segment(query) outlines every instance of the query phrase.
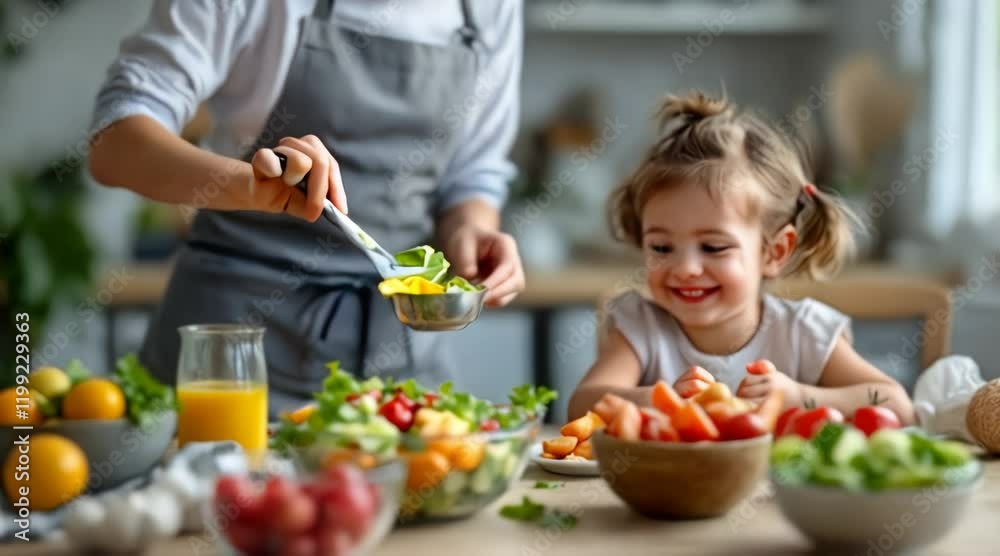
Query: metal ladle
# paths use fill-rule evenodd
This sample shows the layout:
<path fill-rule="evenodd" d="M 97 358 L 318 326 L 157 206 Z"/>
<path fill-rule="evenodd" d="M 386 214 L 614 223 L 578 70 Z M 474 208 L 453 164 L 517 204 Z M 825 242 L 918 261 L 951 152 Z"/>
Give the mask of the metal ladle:
<path fill-rule="evenodd" d="M 463 329 L 477 319 L 484 305 L 486 289 L 475 291 L 453 292 L 441 294 L 395 294 L 390 296 L 398 321 L 415 330 L 426 331 L 450 331 Z M 361 249 L 364 254 L 371 260 L 379 274 L 384 278 L 390 278 L 425 273 L 428 267 L 401 266 L 394 257 L 377 243 L 354 222 L 335 207 L 329 199 L 324 199 L 324 217 L 344 231 L 350 241 Z M 276 152 L 283 174 L 287 166 L 287 156 Z M 297 185 L 303 192 L 307 192 L 308 173 Z"/>

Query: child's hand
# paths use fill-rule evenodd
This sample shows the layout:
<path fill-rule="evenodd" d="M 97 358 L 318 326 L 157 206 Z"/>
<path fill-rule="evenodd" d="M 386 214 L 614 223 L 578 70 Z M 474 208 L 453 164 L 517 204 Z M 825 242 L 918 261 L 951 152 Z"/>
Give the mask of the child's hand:
<path fill-rule="evenodd" d="M 747 365 L 748 376 L 743 379 L 737 388 L 736 396 L 758 402 L 762 402 L 773 390 L 781 390 L 784 394 L 784 407 L 800 407 L 803 403 L 802 385 L 777 370 L 771 362 L 766 360 L 759 360 Z"/>
<path fill-rule="evenodd" d="M 698 366 L 693 366 L 684 373 L 678 379 L 673 385 L 673 389 L 683 398 L 689 398 L 708 388 L 710 384 L 716 381 L 713 375 L 703 368 Z"/>

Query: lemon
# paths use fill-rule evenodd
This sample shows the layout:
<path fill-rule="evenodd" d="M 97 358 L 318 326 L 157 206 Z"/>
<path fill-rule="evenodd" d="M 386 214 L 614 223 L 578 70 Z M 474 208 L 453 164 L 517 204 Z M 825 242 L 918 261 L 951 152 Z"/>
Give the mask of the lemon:
<path fill-rule="evenodd" d="M 27 454 L 22 454 L 19 446 L 15 446 L 8 454 L 3 467 L 3 487 L 8 499 L 13 505 L 22 497 L 21 487 L 27 487 L 27 494 L 22 496 L 27 499 L 29 508 L 36 511 L 47 511 L 57 507 L 81 494 L 85 490 L 89 476 L 89 469 L 87 459 L 80 447 L 67 438 L 51 433 L 32 435 L 27 446 Z M 23 456 L 26 461 L 18 461 Z"/>
<path fill-rule="evenodd" d="M 71 389 L 71 381 L 68 375 L 60 369 L 53 367 L 45 367 L 36 370 L 29 374 L 29 386 L 39 392 L 46 398 L 52 400 L 63 396 Z"/>
<path fill-rule="evenodd" d="M 71 389 L 62 401 L 62 416 L 66 419 L 119 419 L 125 415 L 126 407 L 126 400 L 120 387 L 115 383 L 105 379 L 91 378 L 80 383 Z"/>

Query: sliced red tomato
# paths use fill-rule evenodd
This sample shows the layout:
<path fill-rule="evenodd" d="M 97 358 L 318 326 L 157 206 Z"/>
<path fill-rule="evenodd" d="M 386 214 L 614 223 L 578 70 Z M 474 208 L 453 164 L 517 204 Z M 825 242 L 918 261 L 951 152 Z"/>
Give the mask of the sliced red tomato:
<path fill-rule="evenodd" d="M 811 439 L 826 423 L 844 423 L 844 416 L 840 411 L 834 408 L 824 406 L 817 408 L 806 410 L 796 416 L 789 424 L 792 433 L 806 439 Z"/>
<path fill-rule="evenodd" d="M 425 406 L 432 407 L 435 401 L 439 398 L 438 394 L 432 392 L 424 393 Z"/>
<path fill-rule="evenodd" d="M 804 410 L 800 407 L 793 407 L 786 410 L 779 416 L 774 429 L 775 436 L 781 436 L 793 433 L 790 429 L 789 424 L 794 418 L 796 416 Z"/>
<path fill-rule="evenodd" d="M 415 411 L 418 405 L 415 401 L 410 399 L 406 394 L 401 391 L 397 391 L 392 400 L 394 401 L 398 401 L 411 411 Z"/>
<path fill-rule="evenodd" d="M 854 426 L 863 432 L 866 436 L 870 436 L 878 430 L 885 429 L 899 429 L 902 425 L 897 415 L 890 408 L 875 406 L 867 406 L 858 409 L 855 411 L 852 422 Z"/>
<path fill-rule="evenodd" d="M 485 419 L 480 425 L 479 431 L 490 432 L 500 430 L 500 426 L 499 422 L 495 419 Z"/>
<path fill-rule="evenodd" d="M 736 416 L 725 422 L 721 428 L 720 432 L 722 440 L 737 440 L 753 438 L 767 434 L 768 432 L 767 426 L 763 418 L 758 414 L 754 412 L 748 412 Z"/>
<path fill-rule="evenodd" d="M 384 404 L 378 412 L 394 425 L 401 431 L 406 432 L 412 427 L 414 420 L 414 412 L 406 406 L 404 401 L 398 399 L 394 399 Z"/>
<path fill-rule="evenodd" d="M 721 401 L 717 401 L 706 404 L 703 408 L 715 425 L 721 430 L 725 423 L 736 416 L 746 412 L 746 411 L 730 403 Z"/>

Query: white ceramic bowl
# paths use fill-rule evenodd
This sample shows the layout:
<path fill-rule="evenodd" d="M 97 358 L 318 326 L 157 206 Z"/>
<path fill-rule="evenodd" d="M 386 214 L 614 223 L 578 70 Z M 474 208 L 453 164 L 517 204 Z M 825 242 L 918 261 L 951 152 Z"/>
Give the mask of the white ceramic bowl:
<path fill-rule="evenodd" d="M 973 481 L 959 485 L 945 485 L 912 489 L 897 489 L 874 492 L 858 492 L 839 488 L 808 485 L 790 486 L 774 479 L 777 502 L 786 519 L 819 547 L 846 554 L 865 554 L 870 549 L 877 553 L 898 553 L 930 545 L 945 535 L 960 519 L 973 493 L 983 481 L 981 468 Z"/>

